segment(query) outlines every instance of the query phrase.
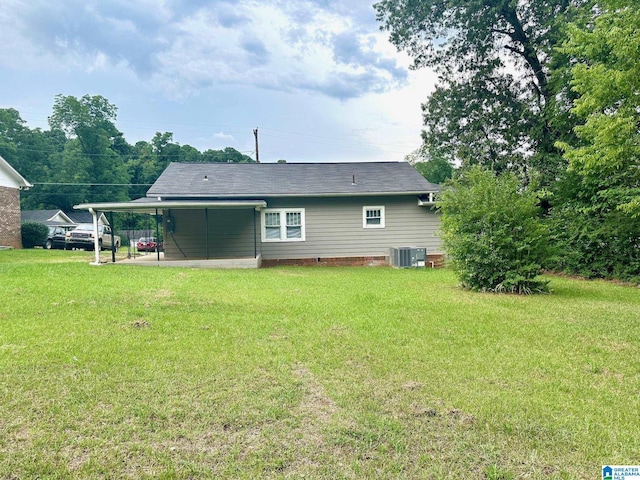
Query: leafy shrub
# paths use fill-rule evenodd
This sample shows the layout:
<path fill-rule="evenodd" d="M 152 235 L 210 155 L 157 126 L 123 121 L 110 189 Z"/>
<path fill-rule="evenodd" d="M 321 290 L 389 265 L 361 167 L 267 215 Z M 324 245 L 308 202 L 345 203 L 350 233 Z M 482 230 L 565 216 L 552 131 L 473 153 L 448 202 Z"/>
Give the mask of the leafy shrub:
<path fill-rule="evenodd" d="M 640 223 L 619 209 L 612 207 L 609 211 L 577 208 L 573 205 L 564 205 L 554 210 L 551 220 L 552 241 L 563 254 L 553 258 L 549 265 L 552 269 L 589 278 L 615 278 L 640 284 Z"/>
<path fill-rule="evenodd" d="M 46 242 L 48 234 L 48 228 L 45 224 L 34 222 L 26 222 L 21 224 L 22 243 L 24 248 L 33 248 L 36 246 L 42 246 Z"/>
<path fill-rule="evenodd" d="M 521 188 L 520 183 L 515 175 L 506 173 L 496 176 L 491 172 L 475 166 L 459 174 L 457 178 L 447 184 L 438 203 L 442 216 L 443 242 L 451 265 L 461 281 L 464 288 L 481 291 L 504 292 L 523 294 L 539 293 L 548 291 L 548 282 L 536 279 L 549 255 L 548 240 L 548 230 L 541 217 L 535 192 Z"/>

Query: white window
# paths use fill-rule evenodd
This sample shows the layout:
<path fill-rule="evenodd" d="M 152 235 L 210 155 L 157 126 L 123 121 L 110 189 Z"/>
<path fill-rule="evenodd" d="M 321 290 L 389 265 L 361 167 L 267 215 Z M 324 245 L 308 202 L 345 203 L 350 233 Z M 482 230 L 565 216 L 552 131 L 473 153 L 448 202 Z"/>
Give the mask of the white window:
<path fill-rule="evenodd" d="M 266 209 L 262 211 L 262 242 L 305 241 L 305 209 Z"/>
<path fill-rule="evenodd" d="M 363 206 L 363 228 L 385 228 L 385 206 Z"/>

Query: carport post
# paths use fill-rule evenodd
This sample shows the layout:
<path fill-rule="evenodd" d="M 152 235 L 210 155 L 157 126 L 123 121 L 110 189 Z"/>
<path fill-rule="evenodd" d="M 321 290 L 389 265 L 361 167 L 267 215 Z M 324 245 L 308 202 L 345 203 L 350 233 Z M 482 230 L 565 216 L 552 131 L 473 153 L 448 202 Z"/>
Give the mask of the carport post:
<path fill-rule="evenodd" d="M 89 212 L 92 214 L 93 218 L 94 243 L 94 250 L 95 258 L 94 265 L 100 265 L 100 258 L 99 241 L 97 212 L 91 208 L 89 208 Z"/>
<path fill-rule="evenodd" d="M 209 238 L 208 217 L 208 208 L 205 208 L 205 234 L 206 254 L 206 259 L 209 260 Z"/>
<path fill-rule="evenodd" d="M 155 212 L 156 232 L 156 244 L 157 260 L 159 263 L 160 259 L 160 254 L 159 241 L 160 243 L 159 234 L 159 223 L 158 210 L 156 207 Z"/>
<path fill-rule="evenodd" d="M 256 210 L 254 207 L 253 212 L 253 227 L 254 233 L 253 237 L 254 243 L 254 258 L 257 258 L 257 237 L 256 218 Z"/>
<path fill-rule="evenodd" d="M 109 212 L 109 221 L 111 225 L 111 244 L 112 262 L 115 263 L 116 261 L 115 251 L 116 247 L 115 244 L 114 227 L 113 216 L 113 212 Z"/>

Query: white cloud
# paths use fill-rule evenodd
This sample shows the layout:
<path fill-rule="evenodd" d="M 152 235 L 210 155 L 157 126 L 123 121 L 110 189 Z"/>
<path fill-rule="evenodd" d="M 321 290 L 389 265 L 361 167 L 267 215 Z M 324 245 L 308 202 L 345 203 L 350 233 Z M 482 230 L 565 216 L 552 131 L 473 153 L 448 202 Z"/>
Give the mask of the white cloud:
<path fill-rule="evenodd" d="M 214 133 L 213 137 L 214 139 L 223 141 L 226 145 L 232 144 L 236 142 L 236 140 L 234 136 L 229 134 L 225 134 L 224 132 L 216 132 L 218 133 Z"/>
<path fill-rule="evenodd" d="M 380 33 L 362 28 L 358 18 L 353 18 L 323 2 L 249 1 L 239 2 L 193 1 L 182 4 L 175 2 L 148 3 L 115 1 L 67 0 L 65 9 L 51 2 L 34 0 L 28 3 L 17 3 L 12 13 L 4 13 L 3 25 L 20 25 L 9 31 L 19 37 L 26 48 L 34 45 L 41 55 L 55 58 L 62 68 L 85 66 L 92 72 L 100 68 L 129 68 L 142 79 L 151 79 L 156 88 L 165 89 L 174 97 L 185 97 L 215 84 L 244 84 L 272 90 L 290 91 L 304 90 L 344 100 L 397 87 L 406 80 L 406 69 L 397 65 L 393 54 L 378 48 Z"/>
<path fill-rule="evenodd" d="M 29 107 L 41 120 L 40 126 L 44 126 L 56 93 L 80 96 L 87 93 L 104 95 L 119 108 L 118 127 L 123 129 L 129 141 L 149 140 L 155 131 L 172 131 L 181 144 L 191 144 L 201 149 L 231 146 L 243 151 L 253 149 L 252 127 L 259 126 L 264 137 L 264 158 L 285 158 L 291 161 L 348 160 L 398 160 L 419 145 L 421 124 L 420 103 L 425 101 L 435 80 L 428 72 L 408 72 L 409 59 L 397 53 L 376 24 L 370 0 L 242 0 L 238 1 L 214 0 L 65 0 L 64 7 L 48 0 L 4 0 L 0 12 L 0 67 L 11 73 L 4 92 L 0 92 L 0 105 Z"/>

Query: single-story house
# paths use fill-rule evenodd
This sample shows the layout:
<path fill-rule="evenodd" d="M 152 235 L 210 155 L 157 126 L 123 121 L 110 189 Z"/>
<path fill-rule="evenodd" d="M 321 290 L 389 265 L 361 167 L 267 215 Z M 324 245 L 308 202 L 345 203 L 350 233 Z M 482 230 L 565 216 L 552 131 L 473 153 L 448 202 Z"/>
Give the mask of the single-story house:
<path fill-rule="evenodd" d="M 73 222 L 69 216 L 59 209 L 52 209 L 50 210 L 23 210 L 21 215 L 22 223 L 29 222 L 41 223 L 46 225 L 49 227 L 61 227 L 66 230 L 74 228 L 77 224 Z M 92 218 L 89 218 L 89 222 L 91 222 Z"/>
<path fill-rule="evenodd" d="M 5 159 L 0 156 L 0 246 L 6 246 L 16 248 L 22 248 L 21 227 L 20 190 L 25 190 L 33 186 L 21 176 Z"/>
<path fill-rule="evenodd" d="M 49 227 L 60 227 L 67 231 L 73 229 L 82 223 L 93 223 L 93 215 L 87 211 L 81 211 L 65 212 L 60 209 L 51 209 L 49 210 L 23 210 L 21 214 L 21 219 L 22 223 L 27 222 L 33 222 L 45 224 Z M 100 212 L 97 219 L 99 225 L 110 225 L 104 213 Z"/>
<path fill-rule="evenodd" d="M 103 211 L 134 211 L 161 214 L 164 234 L 164 261 L 235 259 L 253 259 L 256 267 L 280 264 L 383 264 L 388 261 L 391 247 L 426 247 L 429 262 L 440 262 L 443 256 L 441 240 L 438 235 L 440 219 L 434 208 L 434 195 L 440 187 L 429 182 L 407 162 L 370 162 L 366 163 L 276 163 L 272 164 L 200 163 L 171 163 L 148 191 L 146 197 L 132 202 L 77 205 L 73 208 L 87 209 L 96 214 Z"/>
<path fill-rule="evenodd" d="M 76 211 L 69 211 L 65 213 L 75 226 L 82 223 L 93 223 L 93 217 L 91 213 L 87 211 Z M 110 225 L 109 221 L 104 213 L 100 213 L 98 216 L 97 221 L 99 225 Z"/>

